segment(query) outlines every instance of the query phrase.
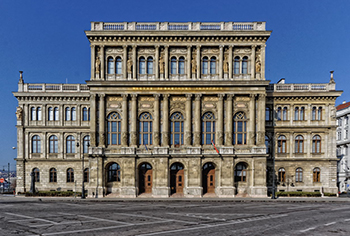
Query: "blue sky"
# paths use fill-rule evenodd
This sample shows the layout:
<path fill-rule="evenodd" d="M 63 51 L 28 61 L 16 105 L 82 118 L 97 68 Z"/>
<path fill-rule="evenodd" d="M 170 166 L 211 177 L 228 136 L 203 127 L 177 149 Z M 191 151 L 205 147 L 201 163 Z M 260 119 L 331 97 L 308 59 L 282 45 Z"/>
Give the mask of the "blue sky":
<path fill-rule="evenodd" d="M 90 78 L 90 47 L 83 30 L 90 30 L 90 21 L 116 22 L 125 21 L 167 21 L 172 22 L 205 21 L 209 22 L 234 21 L 266 21 L 268 30 L 273 31 L 266 47 L 266 79 L 276 82 L 281 78 L 286 78 L 286 83 L 328 83 L 330 76 L 329 71 L 334 70 L 334 77 L 337 84 L 337 89 L 344 90 L 343 95 L 337 99 L 337 105 L 345 100 L 349 102 L 350 96 L 347 82 L 350 72 L 350 1 L 346 0 L 243 0 L 189 1 L 179 0 L 175 1 L 157 0 L 140 1 L 134 0 L 121 1 L 103 0 L 97 1 L 87 0 L 83 1 L 77 0 L 0 0 L 0 96 L 2 107 L 0 115 L 0 166 L 1 170 L 10 161 L 13 170 L 15 163 L 16 152 L 12 149 L 16 144 L 15 112 L 17 103 L 11 92 L 16 91 L 20 70 L 24 71 L 24 79 L 26 83 L 66 83 L 82 83 Z"/>

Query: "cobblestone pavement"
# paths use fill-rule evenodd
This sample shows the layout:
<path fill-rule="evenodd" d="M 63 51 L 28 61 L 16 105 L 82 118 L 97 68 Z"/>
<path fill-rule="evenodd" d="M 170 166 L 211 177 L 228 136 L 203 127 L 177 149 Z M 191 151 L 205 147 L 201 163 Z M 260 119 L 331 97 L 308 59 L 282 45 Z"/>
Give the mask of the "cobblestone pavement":
<path fill-rule="evenodd" d="M 40 198 L 28 198 L 0 197 L 0 235 L 134 235 L 241 235 L 350 235 L 350 200 L 337 198 L 324 200 L 316 199 L 286 199 L 282 200 L 248 199 L 223 200 L 219 199 L 167 200 L 150 199 L 134 200 L 92 200 Z"/>

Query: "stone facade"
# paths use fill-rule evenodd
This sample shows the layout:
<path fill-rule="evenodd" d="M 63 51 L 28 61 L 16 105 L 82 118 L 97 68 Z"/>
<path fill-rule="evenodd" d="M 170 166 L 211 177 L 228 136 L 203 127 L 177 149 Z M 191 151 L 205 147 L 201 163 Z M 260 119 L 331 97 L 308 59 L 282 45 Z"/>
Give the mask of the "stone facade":
<path fill-rule="evenodd" d="M 18 92 L 13 93 L 18 100 L 17 117 L 18 147 L 17 168 L 18 178 L 16 192 L 27 192 L 30 187 L 30 174 L 33 170 L 37 179 L 36 188 L 40 190 L 80 190 L 84 176 L 88 196 L 102 197 L 108 195 L 120 197 L 136 197 L 140 195 L 159 197 L 179 196 L 190 197 L 215 196 L 222 197 L 249 196 L 267 196 L 272 184 L 272 157 L 276 159 L 276 174 L 279 178 L 278 189 L 283 191 L 292 190 L 336 192 L 335 123 L 335 99 L 342 93 L 335 90 L 335 84 L 333 80 L 325 84 L 285 84 L 283 80 L 276 84 L 270 84 L 265 77 L 265 46 L 271 32 L 265 30 L 265 22 L 239 23 L 228 22 L 216 23 L 114 23 L 92 22 L 90 31 L 85 31 L 91 46 L 91 79 L 84 84 L 25 84 L 21 73 Z M 321 109 L 319 118 L 314 118 L 314 107 Z M 313 179 L 315 167 L 319 169 L 319 177 Z"/>

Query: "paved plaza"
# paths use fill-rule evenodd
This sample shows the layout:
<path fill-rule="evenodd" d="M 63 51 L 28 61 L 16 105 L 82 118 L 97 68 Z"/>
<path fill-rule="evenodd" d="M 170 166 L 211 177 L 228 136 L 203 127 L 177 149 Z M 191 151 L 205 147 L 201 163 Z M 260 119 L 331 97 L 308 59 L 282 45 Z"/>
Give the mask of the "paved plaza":
<path fill-rule="evenodd" d="M 83 200 L 71 198 L 64 199 L 46 198 L 34 198 L 0 197 L 0 235 L 128 235 L 257 235 L 350 235 L 350 203 L 347 199 L 335 198 L 330 200 L 318 199 L 280 199 L 276 200 L 262 199 L 236 199 L 232 200 L 212 199 L 181 199 L 159 200 L 155 199 L 121 200 L 95 200 L 89 199 Z"/>

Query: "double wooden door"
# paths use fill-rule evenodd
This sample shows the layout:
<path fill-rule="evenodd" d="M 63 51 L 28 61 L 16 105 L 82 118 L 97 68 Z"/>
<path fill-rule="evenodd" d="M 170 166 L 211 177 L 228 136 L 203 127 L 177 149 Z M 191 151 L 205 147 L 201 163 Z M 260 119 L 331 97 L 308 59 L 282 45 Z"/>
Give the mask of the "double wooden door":
<path fill-rule="evenodd" d="M 184 170 L 182 169 L 180 170 L 171 170 L 170 182 L 171 188 L 171 194 L 178 193 L 183 193 L 184 183 Z"/>

